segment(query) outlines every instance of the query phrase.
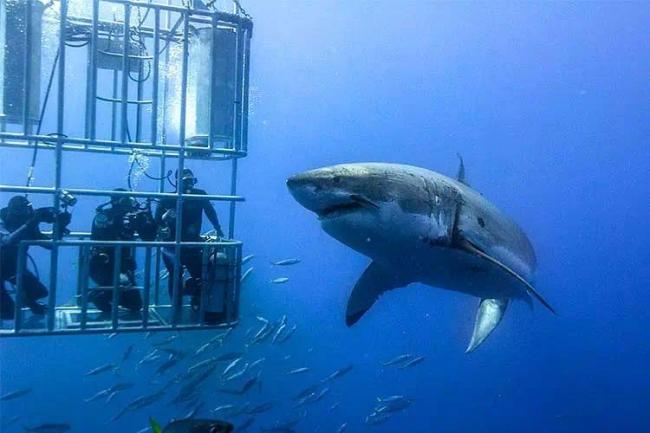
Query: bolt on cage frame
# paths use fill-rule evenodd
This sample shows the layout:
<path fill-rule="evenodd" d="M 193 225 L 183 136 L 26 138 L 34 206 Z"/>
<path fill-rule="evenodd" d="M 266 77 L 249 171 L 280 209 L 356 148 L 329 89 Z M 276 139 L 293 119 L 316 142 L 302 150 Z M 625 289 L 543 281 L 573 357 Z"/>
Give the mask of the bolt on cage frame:
<path fill-rule="evenodd" d="M 229 258 L 230 298 L 225 321 L 219 326 L 231 326 L 237 322 L 241 271 L 242 243 L 234 239 L 236 203 L 245 199 L 237 194 L 237 162 L 248 152 L 248 94 L 252 22 L 248 17 L 202 8 L 193 1 L 182 1 L 180 5 L 173 5 L 179 0 L 91 0 L 91 18 L 68 15 L 68 4 L 74 0 L 59 0 L 58 46 L 50 80 L 50 86 L 56 69 L 56 132 L 54 136 L 41 134 L 40 127 L 49 92 L 42 104 L 38 130 L 34 132 L 35 121 L 30 114 L 30 102 L 36 89 L 32 89 L 33 67 L 29 54 L 23 57 L 22 117 L 13 120 L 0 112 L 0 148 L 17 148 L 29 151 L 40 149 L 54 151 L 54 185 L 50 187 L 25 186 L 1 184 L 0 192 L 52 195 L 54 209 L 60 209 L 64 192 L 82 196 L 122 196 L 152 199 L 176 199 L 175 238 L 173 242 L 89 241 L 87 233 L 75 233 L 62 237 L 58 226 L 54 224 L 53 241 L 22 241 L 19 246 L 16 292 L 15 322 L 12 329 L 0 329 L 0 336 L 66 334 L 119 331 L 190 329 L 218 326 L 204 323 L 204 289 L 201 293 L 199 323 L 179 323 L 182 295 L 178 277 L 174 278 L 169 321 L 158 314 L 162 248 L 173 248 L 176 257 L 173 275 L 180 275 L 182 266 L 179 259 L 182 248 L 202 247 L 202 269 L 205 276 L 209 255 L 218 250 Z M 115 191 L 104 189 L 65 188 L 62 182 L 62 163 L 64 151 L 128 155 L 136 152 L 159 159 L 160 178 L 157 192 Z M 207 90 L 209 94 L 207 135 L 200 144 L 186 136 L 190 34 L 196 24 L 210 30 L 208 54 L 211 64 Z M 45 329 L 25 329 L 22 319 L 22 282 L 29 244 L 51 246 L 48 309 Z M 181 187 L 172 193 L 164 193 L 165 177 L 169 159 L 173 159 L 178 173 L 183 171 L 186 159 L 231 161 L 230 195 L 186 195 Z M 87 77 L 83 136 L 67 135 L 65 125 L 66 55 L 71 28 L 73 36 L 82 29 L 88 40 Z M 94 246 L 113 248 L 115 268 L 113 274 L 113 306 L 109 326 L 94 328 L 88 325 L 87 268 L 89 249 Z M 121 326 L 117 304 L 120 288 L 117 280 L 122 247 L 142 248 L 146 250 L 143 292 L 145 296 L 140 324 Z M 184 242 L 181 238 L 183 223 L 183 204 L 186 199 L 229 202 L 228 240 L 216 242 Z M 75 329 L 62 329 L 56 326 L 57 313 L 70 307 L 56 307 L 59 248 L 78 247 L 80 260 L 77 279 L 81 321 Z M 234 91 L 229 109 L 232 113 L 232 134 L 225 138 L 214 133 L 216 103 L 219 78 L 215 59 L 219 50 L 219 30 L 230 31 L 234 45 L 232 64 Z M 161 61 L 168 61 L 172 43 L 180 48 L 180 89 L 177 136 L 166 133 L 166 121 L 158 116 L 165 111 L 166 100 L 160 98 L 168 93 L 168 84 L 161 75 Z M 99 97 L 97 87 L 101 38 L 106 28 L 121 38 L 121 53 L 107 52 L 112 55 L 119 54 L 120 65 L 113 71 L 114 98 Z M 137 63 L 137 72 L 142 76 L 144 60 L 150 62 L 151 98 L 144 100 L 144 80 L 137 79 L 137 100 L 129 99 L 129 75 L 132 71 L 131 62 Z M 35 0 L 3 0 L 24 4 L 24 53 L 32 53 L 33 35 L 32 13 L 43 4 Z M 110 103 L 112 110 L 110 139 L 97 138 L 97 102 Z M 142 47 L 151 47 L 152 55 L 133 54 L 132 33 L 133 8 L 146 11 L 137 28 Z M 109 4 L 123 11 L 122 22 L 100 20 L 100 8 Z M 149 138 L 145 138 L 143 129 L 144 105 L 151 106 Z M 135 106 L 135 140 L 128 130 L 129 108 Z M 155 256 L 154 303 L 150 303 L 152 252 Z M 7 131 L 11 123 L 21 125 L 21 131 Z M 115 95 L 119 75 L 121 79 L 119 94 Z M 155 324 L 149 317 L 157 314 Z"/>

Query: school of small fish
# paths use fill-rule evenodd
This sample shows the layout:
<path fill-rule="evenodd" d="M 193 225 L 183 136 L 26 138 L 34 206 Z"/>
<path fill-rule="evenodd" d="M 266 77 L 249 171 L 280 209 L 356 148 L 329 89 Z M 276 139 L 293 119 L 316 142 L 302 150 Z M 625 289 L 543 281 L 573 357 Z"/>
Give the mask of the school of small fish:
<path fill-rule="evenodd" d="M 326 373 L 293 359 L 295 355 L 282 354 L 284 344 L 294 336 L 298 328 L 285 314 L 275 318 L 257 315 L 250 319 L 254 324 L 237 336 L 234 328 L 209 331 L 209 336 L 197 342 L 195 333 L 162 333 L 150 332 L 118 350 L 107 349 L 105 353 L 114 353 L 115 360 L 84 368 L 80 374 L 88 391 L 82 403 L 102 407 L 107 416 L 104 421 L 110 425 L 124 418 L 137 416 L 141 427 L 146 421 L 149 408 L 157 406 L 170 408 L 170 420 L 186 420 L 205 417 L 223 419 L 234 424 L 237 432 L 249 431 L 255 424 L 261 433 L 290 433 L 319 406 L 328 418 L 336 417 L 342 405 L 339 399 L 345 391 L 341 384 L 345 377 L 360 369 L 353 364 L 344 364 Z M 410 407 L 414 400 L 402 395 L 377 396 L 370 413 L 355 420 L 339 419 L 335 432 L 340 433 L 383 423 Z M 378 362 L 380 368 L 409 369 L 425 361 L 424 356 L 405 353 Z M 73 427 L 63 419 L 39 424 L 24 423 L 24 431 L 30 433 L 66 433 Z M 5 392 L 0 397 L 2 402 L 20 401 L 37 391 L 29 387 Z M 270 396 L 265 383 L 283 381 L 282 390 L 287 399 L 277 399 L 277 392 Z M 272 267 L 288 267 L 302 262 L 299 257 L 272 261 Z M 2 422 L 3 432 L 11 426 L 19 424 L 20 414 Z M 114 333 L 107 336 L 106 346 L 120 343 L 121 337 Z M 266 362 L 275 355 L 281 355 L 285 366 Z M 97 389 L 93 382 L 105 382 L 110 376 L 114 384 Z M 276 277 L 271 283 L 280 284 L 288 282 L 288 277 Z M 136 433 L 151 431 L 150 427 L 144 427 Z M 254 256 L 247 256 L 243 261 L 248 262 Z M 276 421 L 268 422 L 270 416 Z"/>

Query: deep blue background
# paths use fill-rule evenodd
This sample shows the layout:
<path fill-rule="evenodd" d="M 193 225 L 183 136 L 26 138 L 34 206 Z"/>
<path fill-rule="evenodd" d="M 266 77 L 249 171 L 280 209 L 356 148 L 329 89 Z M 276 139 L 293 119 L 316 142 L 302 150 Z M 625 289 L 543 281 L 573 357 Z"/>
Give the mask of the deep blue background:
<path fill-rule="evenodd" d="M 349 431 L 476 432 L 566 432 L 645 431 L 650 429 L 650 345 L 649 243 L 650 137 L 650 5 L 613 3 L 491 4 L 400 2 L 269 2 L 260 0 L 243 4 L 255 19 L 252 70 L 253 101 L 250 128 L 250 155 L 240 166 L 240 190 L 249 200 L 239 207 L 237 232 L 256 259 L 242 299 L 243 323 L 228 344 L 239 349 L 257 313 L 275 319 L 284 314 L 299 327 L 295 337 L 282 347 L 254 346 L 249 357 L 267 356 L 263 393 L 252 398 L 285 400 L 302 387 L 351 362 L 356 369 L 332 387 L 332 395 L 311 409 L 297 431 L 334 431 L 345 421 Z M 286 191 L 283 180 L 294 172 L 340 162 L 385 161 L 413 164 L 449 174 L 456 173 L 456 151 L 464 155 L 469 183 L 518 221 L 533 241 L 539 260 L 537 287 L 559 310 L 559 317 L 515 303 L 491 338 L 471 356 L 463 353 L 472 330 L 476 299 L 416 285 L 387 294 L 352 330 L 345 327 L 343 316 L 348 291 L 368 261 L 322 233 L 314 217 L 295 203 Z M 77 431 L 134 432 L 145 426 L 150 413 L 164 420 L 186 412 L 163 403 L 111 425 L 106 422 L 125 402 L 156 390 L 145 373 L 121 372 L 142 384 L 107 406 L 83 404 L 80 400 L 116 380 L 111 377 L 81 378 L 88 369 L 120 357 L 125 346 L 142 342 L 140 357 L 148 351 L 142 337 L 120 336 L 107 341 L 103 337 L 39 338 L 2 341 L 2 391 L 33 385 L 33 395 L 1 406 L 3 420 L 17 413 L 25 415 L 14 427 L 44 421 L 70 421 Z M 379 427 L 367 427 L 362 423 L 377 396 L 399 393 L 414 398 L 413 406 Z M 427 361 L 411 370 L 382 370 L 379 362 L 405 351 L 425 355 Z M 304 262 L 290 269 L 271 269 L 269 259 L 299 256 Z M 228 400 L 210 384 L 203 393 L 209 409 Z M 289 413 L 288 404 L 260 417 L 255 429 Z M 183 335 L 178 347 L 196 347 L 210 335 Z M 207 189 L 219 190 L 215 178 L 204 164 L 199 176 Z M 283 372 L 304 365 L 313 367 L 308 376 L 289 378 Z M 75 179 L 80 185 L 89 180 L 93 167 L 84 166 Z M 292 278 L 286 285 L 270 285 L 269 280 L 282 274 Z M 91 176 L 111 179 L 102 162 Z M 127 163 L 122 159 L 114 167 L 123 177 Z M 326 411 L 335 400 L 342 402 L 338 410 Z"/>

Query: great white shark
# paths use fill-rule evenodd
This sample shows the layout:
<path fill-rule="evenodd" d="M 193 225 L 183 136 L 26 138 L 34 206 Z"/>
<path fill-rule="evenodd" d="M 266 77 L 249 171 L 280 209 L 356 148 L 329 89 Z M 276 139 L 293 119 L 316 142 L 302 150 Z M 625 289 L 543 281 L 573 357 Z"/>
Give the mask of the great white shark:
<path fill-rule="evenodd" d="M 384 292 L 416 282 L 468 294 L 480 298 L 472 336 L 466 352 L 474 351 L 499 324 L 511 300 L 518 299 L 531 303 L 531 296 L 555 314 L 554 308 L 532 286 L 536 265 L 535 252 L 527 236 L 514 221 L 466 183 L 462 157 L 456 179 L 419 167 L 385 163 L 363 163 L 343 164 L 307 171 L 290 177 L 286 182 L 290 192 L 301 205 L 317 214 L 324 231 L 336 239 L 372 260 L 355 285 L 348 300 L 346 322 L 348 326 L 354 325 Z"/>

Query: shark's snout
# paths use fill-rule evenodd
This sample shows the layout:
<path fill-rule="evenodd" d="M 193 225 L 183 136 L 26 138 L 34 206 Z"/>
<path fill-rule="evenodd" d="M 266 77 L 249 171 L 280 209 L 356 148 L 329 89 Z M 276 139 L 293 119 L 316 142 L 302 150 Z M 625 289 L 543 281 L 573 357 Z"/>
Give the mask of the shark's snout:
<path fill-rule="evenodd" d="M 317 176 L 314 176 L 312 172 L 304 172 L 289 177 L 286 182 L 288 189 L 293 196 L 301 205 L 310 210 L 316 212 L 321 208 L 323 199 L 319 196 L 319 192 L 322 188 L 317 180 Z"/>
<path fill-rule="evenodd" d="M 286 181 L 287 186 L 292 193 L 296 189 L 309 185 L 312 181 L 312 177 L 307 175 L 306 173 L 300 173 L 289 177 Z"/>
<path fill-rule="evenodd" d="M 353 190 L 340 168 L 326 167 L 300 173 L 289 177 L 286 182 L 288 188 L 293 196 L 302 206 L 315 213 L 322 219 L 329 218 L 367 208 L 374 208 L 378 206 L 366 199 Z"/>

